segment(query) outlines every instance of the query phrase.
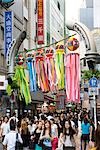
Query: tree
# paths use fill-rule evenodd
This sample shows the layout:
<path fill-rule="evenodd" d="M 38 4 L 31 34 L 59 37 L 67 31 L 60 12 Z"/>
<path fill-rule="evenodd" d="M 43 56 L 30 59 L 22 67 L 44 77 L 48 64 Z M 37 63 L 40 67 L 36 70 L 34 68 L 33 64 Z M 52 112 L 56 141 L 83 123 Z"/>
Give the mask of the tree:
<path fill-rule="evenodd" d="M 82 72 L 82 79 L 87 79 L 87 80 L 93 77 L 95 77 L 99 79 L 100 79 L 100 71 L 98 70 L 85 70 L 83 71 Z"/>

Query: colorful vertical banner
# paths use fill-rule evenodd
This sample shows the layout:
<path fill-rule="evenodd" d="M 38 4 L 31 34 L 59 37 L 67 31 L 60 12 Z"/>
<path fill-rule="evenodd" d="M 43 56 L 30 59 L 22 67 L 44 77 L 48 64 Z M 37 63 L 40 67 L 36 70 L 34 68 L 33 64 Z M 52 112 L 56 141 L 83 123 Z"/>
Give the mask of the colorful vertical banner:
<path fill-rule="evenodd" d="M 71 53 L 65 56 L 65 75 L 66 85 L 66 89 L 67 101 L 72 102 L 80 102 L 80 57 L 78 53 Z"/>
<path fill-rule="evenodd" d="M 8 49 L 9 49 L 9 44 L 12 42 L 13 38 L 13 12 L 11 11 L 7 11 L 5 12 L 4 13 L 4 41 L 5 53 L 5 57 L 6 57 Z"/>
<path fill-rule="evenodd" d="M 44 0 L 37 0 L 37 42 L 39 45 L 44 44 L 44 9 L 43 4 L 44 6 L 43 1 Z"/>

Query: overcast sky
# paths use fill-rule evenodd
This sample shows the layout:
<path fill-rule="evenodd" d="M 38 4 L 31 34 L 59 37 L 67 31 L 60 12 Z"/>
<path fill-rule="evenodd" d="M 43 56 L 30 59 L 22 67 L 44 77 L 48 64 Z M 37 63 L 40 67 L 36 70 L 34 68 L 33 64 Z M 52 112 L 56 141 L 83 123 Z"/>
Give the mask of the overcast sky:
<path fill-rule="evenodd" d="M 66 21 L 69 20 L 73 19 L 78 20 L 79 15 L 78 11 L 82 4 L 82 2 L 85 0 L 65 0 L 66 2 Z"/>

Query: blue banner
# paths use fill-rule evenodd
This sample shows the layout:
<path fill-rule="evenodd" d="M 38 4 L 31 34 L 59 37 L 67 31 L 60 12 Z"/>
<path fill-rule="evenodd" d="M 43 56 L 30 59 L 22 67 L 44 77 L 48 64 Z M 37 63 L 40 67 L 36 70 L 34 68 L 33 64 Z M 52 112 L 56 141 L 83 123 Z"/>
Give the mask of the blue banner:
<path fill-rule="evenodd" d="M 4 41 L 5 53 L 5 57 L 6 57 L 8 49 L 9 49 L 9 44 L 12 42 L 13 38 L 13 12 L 11 11 L 7 11 L 5 12 L 4 13 L 4 26 L 5 24 L 4 29 L 4 34 L 5 32 L 4 37 Z"/>

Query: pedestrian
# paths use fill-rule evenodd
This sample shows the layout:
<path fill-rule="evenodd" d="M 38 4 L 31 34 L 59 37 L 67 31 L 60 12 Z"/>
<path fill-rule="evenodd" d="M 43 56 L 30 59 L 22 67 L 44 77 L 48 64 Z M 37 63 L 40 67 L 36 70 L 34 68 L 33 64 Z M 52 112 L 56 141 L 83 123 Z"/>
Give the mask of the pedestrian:
<path fill-rule="evenodd" d="M 8 134 L 10 130 L 9 125 L 9 121 L 8 123 L 9 119 L 6 115 L 4 118 L 4 122 L 1 124 L 0 137 L 2 137 L 2 141 L 3 141 L 5 136 L 6 136 L 7 132 Z"/>
<path fill-rule="evenodd" d="M 43 141 L 43 150 L 52 150 L 52 145 L 51 140 L 52 142 L 51 131 L 51 125 L 50 121 L 46 120 L 44 126 L 43 132 L 42 133 L 44 134 L 41 134 L 40 139 L 40 141 Z"/>
<path fill-rule="evenodd" d="M 95 147 L 90 150 L 100 150 L 100 125 L 98 125 L 98 126 L 95 133 Z"/>
<path fill-rule="evenodd" d="M 32 135 L 32 134 L 31 139 L 33 141 L 33 146 L 34 146 L 35 150 L 42 149 L 41 145 L 39 145 L 40 136 L 42 131 L 42 121 L 39 121 L 37 127 Z M 35 146 L 34 145 L 35 145 Z"/>
<path fill-rule="evenodd" d="M 9 123 L 10 125 L 10 132 L 9 133 L 5 135 L 3 143 L 4 148 L 5 150 L 7 146 L 7 150 L 15 150 L 16 142 L 16 138 L 17 132 L 15 131 L 16 127 L 16 124 L 14 120 L 13 119 L 9 121 L 11 122 Z M 22 139 L 19 133 L 18 134 L 18 141 L 21 143 L 23 143 Z"/>
<path fill-rule="evenodd" d="M 58 128 L 54 121 L 54 118 L 52 118 L 50 119 L 51 125 L 51 129 L 52 143 L 52 150 L 56 150 L 56 149 L 58 146 Z"/>
<path fill-rule="evenodd" d="M 81 125 L 82 134 L 81 138 L 82 146 L 82 150 L 87 150 L 89 145 L 90 137 L 91 139 L 90 134 L 91 136 L 90 131 L 90 124 L 87 118 L 84 118 L 84 120 Z"/>
<path fill-rule="evenodd" d="M 22 120 L 21 125 L 20 133 L 23 141 L 23 150 L 28 150 L 29 148 L 30 134 L 28 127 L 28 125 L 26 121 L 24 120 Z"/>
<path fill-rule="evenodd" d="M 59 130 L 59 134 L 63 132 L 65 121 L 65 117 L 63 113 L 61 113 L 59 123 L 58 122 Z"/>
<path fill-rule="evenodd" d="M 64 122 L 66 123 L 65 124 L 63 133 L 60 134 L 60 141 L 63 145 L 63 150 L 75 150 L 75 145 L 74 134 L 76 133 L 74 129 L 72 128 L 71 123 L 69 120 Z M 59 147 L 58 146 L 58 148 L 59 148 Z"/>

